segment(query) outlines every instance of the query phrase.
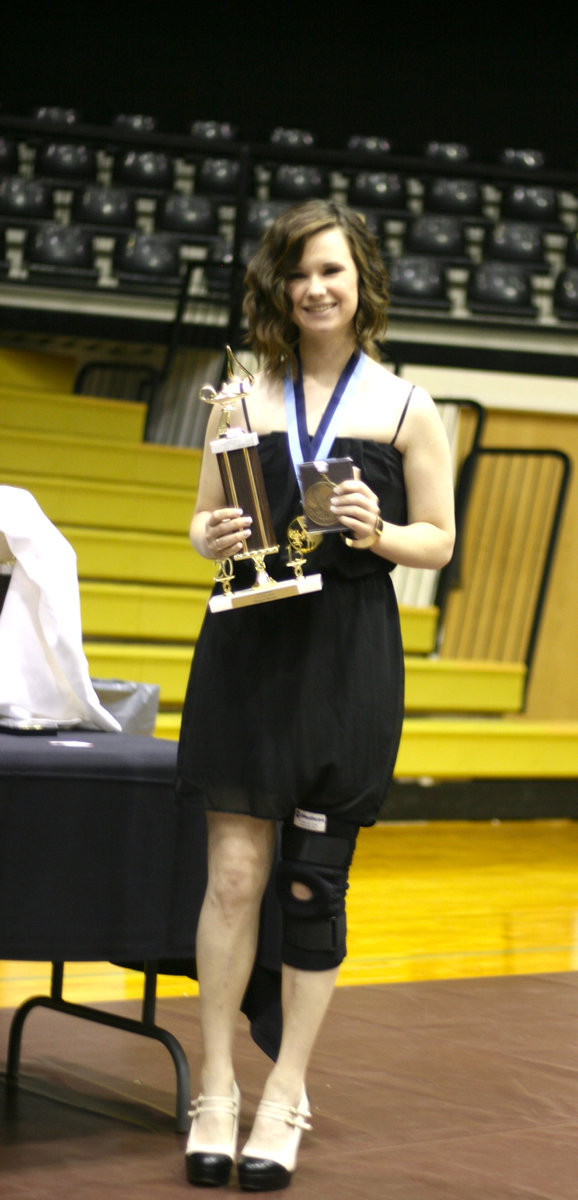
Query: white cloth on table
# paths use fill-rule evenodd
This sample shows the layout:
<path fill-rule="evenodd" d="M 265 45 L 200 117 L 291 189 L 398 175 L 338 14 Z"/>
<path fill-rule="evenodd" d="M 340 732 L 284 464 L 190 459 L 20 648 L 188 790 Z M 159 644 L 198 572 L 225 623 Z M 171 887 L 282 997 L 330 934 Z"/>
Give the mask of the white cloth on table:
<path fill-rule="evenodd" d="M 90 679 L 88 664 L 83 649 L 76 555 L 72 547 L 46 516 L 32 495 L 24 489 L 0 485 L 0 559 L 10 557 L 15 560 L 12 575 L 0 617 L 0 715 L 18 719 L 49 719 L 63 724 L 77 722 L 103 730 L 118 732 L 121 727 L 114 717 L 101 705 Z"/>

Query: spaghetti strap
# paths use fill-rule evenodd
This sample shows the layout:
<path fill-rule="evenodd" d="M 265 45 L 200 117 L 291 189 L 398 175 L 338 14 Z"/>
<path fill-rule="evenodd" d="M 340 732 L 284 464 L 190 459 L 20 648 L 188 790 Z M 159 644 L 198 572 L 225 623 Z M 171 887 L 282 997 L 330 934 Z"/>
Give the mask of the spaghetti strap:
<path fill-rule="evenodd" d="M 390 445 L 394 446 L 404 421 L 408 408 L 412 394 L 415 389 L 415 385 L 412 385 L 408 394 L 393 438 Z"/>

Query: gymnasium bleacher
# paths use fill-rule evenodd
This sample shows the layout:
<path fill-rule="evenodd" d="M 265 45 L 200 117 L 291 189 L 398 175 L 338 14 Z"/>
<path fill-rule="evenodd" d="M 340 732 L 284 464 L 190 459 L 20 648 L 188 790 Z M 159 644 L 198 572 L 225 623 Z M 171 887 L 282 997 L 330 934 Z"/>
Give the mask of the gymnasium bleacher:
<path fill-rule="evenodd" d="M 137 298 L 143 321 L 170 320 L 170 302 L 186 282 L 194 323 L 238 332 L 238 292 L 242 267 L 264 228 L 283 206 L 310 195 L 339 197 L 364 212 L 379 239 L 392 278 L 392 315 L 433 326 L 450 345 L 464 329 L 474 345 L 489 327 L 510 329 L 515 337 L 557 335 L 562 356 L 570 354 L 578 326 L 578 171 L 551 166 L 540 150 L 504 148 L 493 162 L 478 162 L 468 145 L 429 141 L 420 155 L 404 153 L 384 138 L 352 136 L 342 148 L 320 146 L 312 132 L 275 128 L 264 145 L 241 140 L 233 124 L 194 120 L 188 135 L 161 132 L 155 118 L 119 116 L 107 127 L 84 125 L 73 110 L 41 109 L 31 118 L 0 115 L 0 225 L 3 233 L 2 304 L 30 308 L 32 291 L 56 290 L 35 307 L 70 309 L 65 324 L 79 330 L 97 316 L 131 320 L 130 296 Z M 79 289 L 93 298 L 87 305 L 59 302 L 58 295 Z M 158 301 L 147 310 L 142 303 L 147 297 Z"/>
<path fill-rule="evenodd" d="M 243 354 L 242 285 L 244 266 L 261 233 L 283 206 L 311 195 L 332 196 L 356 205 L 374 229 L 390 272 L 392 305 L 384 359 L 402 374 L 423 366 L 505 370 L 572 380 L 578 329 L 578 172 L 550 165 L 539 149 L 503 148 L 492 161 L 478 161 L 470 146 L 430 141 L 417 156 L 381 137 L 352 136 L 343 147 L 325 147 L 309 130 L 275 129 L 266 143 L 247 142 L 230 122 L 194 121 L 187 134 L 164 132 L 154 117 L 117 115 L 107 127 L 83 124 L 75 111 L 43 109 L 28 117 L 0 115 L 0 307 L 5 364 L 13 353 L 69 354 L 74 369 L 68 393 L 29 379 L 23 387 L 0 377 L 1 482 L 29 489 L 77 552 L 85 647 L 92 675 L 157 682 L 162 692 L 156 735 L 176 738 L 190 661 L 212 578 L 212 566 L 192 553 L 186 536 L 196 493 L 204 417 L 196 397 L 207 376 L 218 383 L 226 342 Z M 568 503 L 571 447 L 510 433 L 507 445 L 482 437 L 483 405 L 436 394 L 454 450 L 460 538 L 458 560 L 439 577 L 397 572 L 407 670 L 407 717 L 396 772 L 397 779 L 569 777 L 577 770 L 575 713 L 541 720 L 527 713 L 528 686 L 549 597 Z M 558 619 L 571 616 L 559 583 L 555 592 Z M 497 535 L 488 542 L 483 522 L 493 511 Z M 493 637 L 483 635 L 490 614 Z"/>

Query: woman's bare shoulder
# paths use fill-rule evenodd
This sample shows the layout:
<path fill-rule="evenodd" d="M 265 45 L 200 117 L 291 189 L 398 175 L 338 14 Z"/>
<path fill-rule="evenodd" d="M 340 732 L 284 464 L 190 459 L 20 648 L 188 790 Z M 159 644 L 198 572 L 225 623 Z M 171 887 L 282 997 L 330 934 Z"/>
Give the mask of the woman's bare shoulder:
<path fill-rule="evenodd" d="M 344 421 L 350 436 L 375 439 L 382 442 L 390 442 L 394 435 L 411 387 L 410 383 L 396 375 L 388 368 L 375 360 L 369 358 L 356 396 L 356 403 L 348 408 Z"/>
<path fill-rule="evenodd" d="M 415 385 L 412 390 L 396 444 L 399 450 L 403 453 L 410 442 L 421 441 L 429 442 L 442 440 L 445 444 L 447 437 L 437 405 L 431 395 L 421 386 Z"/>
<path fill-rule="evenodd" d="M 283 382 L 272 377 L 266 371 L 261 371 L 256 374 L 254 384 L 247 398 L 247 406 L 252 427 L 256 432 L 264 434 L 273 430 L 283 428 L 285 423 Z"/>
<path fill-rule="evenodd" d="M 410 379 L 401 377 L 385 364 L 369 359 L 367 374 L 368 383 L 372 385 L 378 395 L 393 401 L 398 400 L 404 403 L 410 392 L 417 397 L 418 393 L 427 397 L 427 393 L 421 387 L 414 385 Z"/>

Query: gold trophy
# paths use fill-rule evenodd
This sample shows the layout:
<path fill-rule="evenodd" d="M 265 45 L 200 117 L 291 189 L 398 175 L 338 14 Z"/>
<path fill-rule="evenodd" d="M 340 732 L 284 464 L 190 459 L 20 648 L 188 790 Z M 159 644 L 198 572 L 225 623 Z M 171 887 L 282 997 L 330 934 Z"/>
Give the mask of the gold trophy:
<path fill-rule="evenodd" d="M 266 570 L 265 557 L 279 551 L 274 530 L 257 449 L 259 438 L 250 428 L 245 399 L 253 387 L 254 377 L 243 366 L 227 345 L 227 381 L 218 393 L 211 385 L 204 385 L 198 397 L 207 403 L 220 405 L 222 410 L 216 438 L 210 444 L 211 451 L 217 456 L 220 474 L 228 506 L 240 509 L 252 518 L 251 530 L 246 539 L 246 549 L 230 558 L 216 561 L 215 582 L 222 584 L 222 593 L 212 597 L 208 605 L 213 613 L 317 591 L 323 587 L 321 575 L 303 576 L 304 553 L 313 547 L 304 539 L 289 535 L 289 560 L 295 578 L 279 582 L 271 578 Z M 234 576 L 233 560 L 252 559 L 257 577 L 252 587 L 236 591 L 232 587 Z M 231 412 L 241 405 L 245 426 L 231 426 Z"/>

